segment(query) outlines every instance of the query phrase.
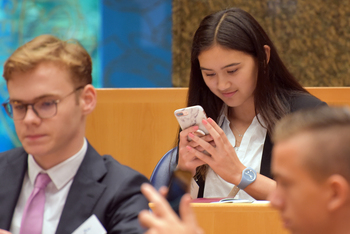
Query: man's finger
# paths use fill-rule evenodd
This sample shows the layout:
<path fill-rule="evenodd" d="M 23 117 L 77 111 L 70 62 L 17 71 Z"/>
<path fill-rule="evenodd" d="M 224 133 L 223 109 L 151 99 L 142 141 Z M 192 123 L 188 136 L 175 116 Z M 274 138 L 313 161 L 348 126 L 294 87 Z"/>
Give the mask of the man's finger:
<path fill-rule="evenodd" d="M 139 221 L 143 227 L 148 228 L 158 226 L 160 225 L 158 218 L 157 218 L 150 213 L 150 211 L 146 210 L 144 210 L 140 212 L 138 216 Z M 0 234 L 2 234 L 1 231 Z"/>
<path fill-rule="evenodd" d="M 157 192 L 154 188 L 154 187 L 149 184 L 145 183 L 141 185 L 141 191 L 150 202 L 154 204 L 154 208 L 152 209 L 155 215 L 163 217 L 171 212 L 172 212 L 172 210 L 169 204 L 164 197 Z"/>
<path fill-rule="evenodd" d="M 184 194 L 180 202 L 180 216 L 183 222 L 188 223 L 197 222 L 196 219 L 195 215 L 190 205 L 191 199 L 190 195 L 188 194 Z"/>

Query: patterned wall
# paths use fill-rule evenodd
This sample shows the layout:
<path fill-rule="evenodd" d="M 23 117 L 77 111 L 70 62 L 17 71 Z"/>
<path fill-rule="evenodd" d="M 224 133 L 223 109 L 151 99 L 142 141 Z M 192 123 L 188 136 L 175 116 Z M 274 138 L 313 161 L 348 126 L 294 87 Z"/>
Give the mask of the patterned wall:
<path fill-rule="evenodd" d="M 167 87 L 171 86 L 171 67 L 172 69 L 171 45 L 172 41 L 171 36 L 172 23 L 171 0 L 104 0 L 102 6 L 102 40 L 100 44 L 102 57 L 103 83 L 103 87 Z"/>
<path fill-rule="evenodd" d="M 190 48 L 193 35 L 203 17 L 208 14 L 230 7 L 239 7 L 253 15 L 266 31 L 273 41 L 281 57 L 289 69 L 304 86 L 350 86 L 350 1 L 341 0 L 229 0 L 173 0 L 173 86 L 188 86 L 190 59 Z"/>
<path fill-rule="evenodd" d="M 100 73 L 99 62 L 99 56 L 97 47 L 100 24 L 100 9 L 99 1 L 93 0 L 33 0 L 0 0 L 0 73 L 3 73 L 2 65 L 13 51 L 19 46 L 39 35 L 44 34 L 52 34 L 63 39 L 75 38 L 79 40 L 88 51 L 92 57 L 94 65 L 93 69 L 94 85 L 99 87 L 101 82 L 98 78 Z M 0 152 L 20 145 L 14 130 L 13 122 L 6 114 L 2 107 L 0 113 Z M 5 81 L 1 78 L 0 81 L 0 103 L 3 103 L 8 97 Z"/>
<path fill-rule="evenodd" d="M 172 59 L 171 53 L 172 5 L 172 0 L 0 0 L 0 71 L 2 75 L 2 65 L 13 51 L 19 46 L 41 34 L 52 34 L 64 39 L 75 38 L 79 40 L 91 55 L 93 60 L 93 83 L 95 87 L 168 87 L 172 85 L 171 79 Z M 0 152 L 20 145 L 14 130 L 13 122 L 6 114 L 2 108 L 0 114 Z M 8 98 L 5 81 L 0 78 L 0 104 Z"/>

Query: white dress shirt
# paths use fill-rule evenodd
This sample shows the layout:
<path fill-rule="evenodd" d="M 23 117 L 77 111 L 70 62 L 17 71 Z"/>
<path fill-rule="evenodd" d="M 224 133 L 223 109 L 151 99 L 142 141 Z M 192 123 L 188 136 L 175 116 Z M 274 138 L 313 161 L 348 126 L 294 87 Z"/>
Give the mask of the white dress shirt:
<path fill-rule="evenodd" d="M 80 165 L 83 160 L 87 150 L 87 140 L 84 138 L 84 143 L 79 152 L 61 163 L 47 170 L 43 170 L 35 161 L 32 155 L 28 154 L 28 169 L 23 181 L 22 188 L 14 213 L 12 220 L 10 231 L 13 234 L 19 234 L 22 217 L 25 205 L 34 187 L 34 183 L 37 175 L 42 172 L 48 174 L 52 181 L 47 186 L 45 190 L 45 195 L 46 197 L 42 233 L 55 233 L 69 191 L 75 175 Z"/>
<path fill-rule="evenodd" d="M 258 174 L 260 170 L 263 149 L 267 131 L 266 128 L 262 127 L 259 122 L 256 116 L 255 116 L 252 122 L 244 134 L 240 145 L 236 151 L 236 153 L 239 159 L 245 167 L 250 167 L 254 169 Z M 218 175 L 209 167 L 205 181 L 205 185 L 204 190 L 203 197 L 209 198 L 218 197 L 227 197 L 234 185 L 229 183 L 224 180 Z M 235 137 L 230 127 L 230 122 L 227 118 L 227 106 L 225 106 L 221 115 L 219 119 L 218 123 L 225 133 L 230 143 L 234 146 L 236 141 Z M 240 190 L 235 197 L 237 199 L 242 199 L 255 200 L 243 190 Z M 260 122 L 264 123 L 261 118 L 259 118 Z"/>

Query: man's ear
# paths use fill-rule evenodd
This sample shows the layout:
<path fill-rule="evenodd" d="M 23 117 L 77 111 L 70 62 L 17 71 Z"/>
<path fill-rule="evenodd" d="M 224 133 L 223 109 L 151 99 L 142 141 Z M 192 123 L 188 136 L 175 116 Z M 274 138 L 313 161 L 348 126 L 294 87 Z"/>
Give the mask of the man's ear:
<path fill-rule="evenodd" d="M 96 105 L 97 99 L 97 94 L 95 88 L 90 84 L 89 84 L 85 86 L 80 96 L 80 103 L 82 108 L 83 114 L 87 115 L 91 113 L 94 109 Z"/>
<path fill-rule="evenodd" d="M 327 187 L 330 191 L 330 196 L 328 200 L 328 204 L 327 207 L 330 212 L 336 211 L 337 210 L 343 206 L 348 202 L 350 195 L 350 190 L 348 181 L 342 176 L 338 174 L 336 174 L 331 176 L 327 179 L 326 184 Z"/>
<path fill-rule="evenodd" d="M 269 62 L 270 58 L 270 50 L 271 50 L 269 46 L 268 45 L 264 45 L 264 48 L 266 56 L 266 66 Z"/>

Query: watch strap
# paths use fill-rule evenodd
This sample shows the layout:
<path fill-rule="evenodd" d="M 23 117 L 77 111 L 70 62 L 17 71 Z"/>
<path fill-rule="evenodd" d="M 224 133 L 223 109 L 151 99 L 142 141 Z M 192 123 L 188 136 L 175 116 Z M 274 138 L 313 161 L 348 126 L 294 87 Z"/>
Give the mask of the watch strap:
<path fill-rule="evenodd" d="M 240 183 L 236 186 L 239 188 L 243 190 L 249 185 L 256 180 L 256 172 L 253 168 L 249 167 L 245 168 L 242 172 L 242 177 Z M 253 180 L 249 180 L 246 178 L 245 171 L 247 170 L 252 170 L 255 174 L 255 179 Z"/>

